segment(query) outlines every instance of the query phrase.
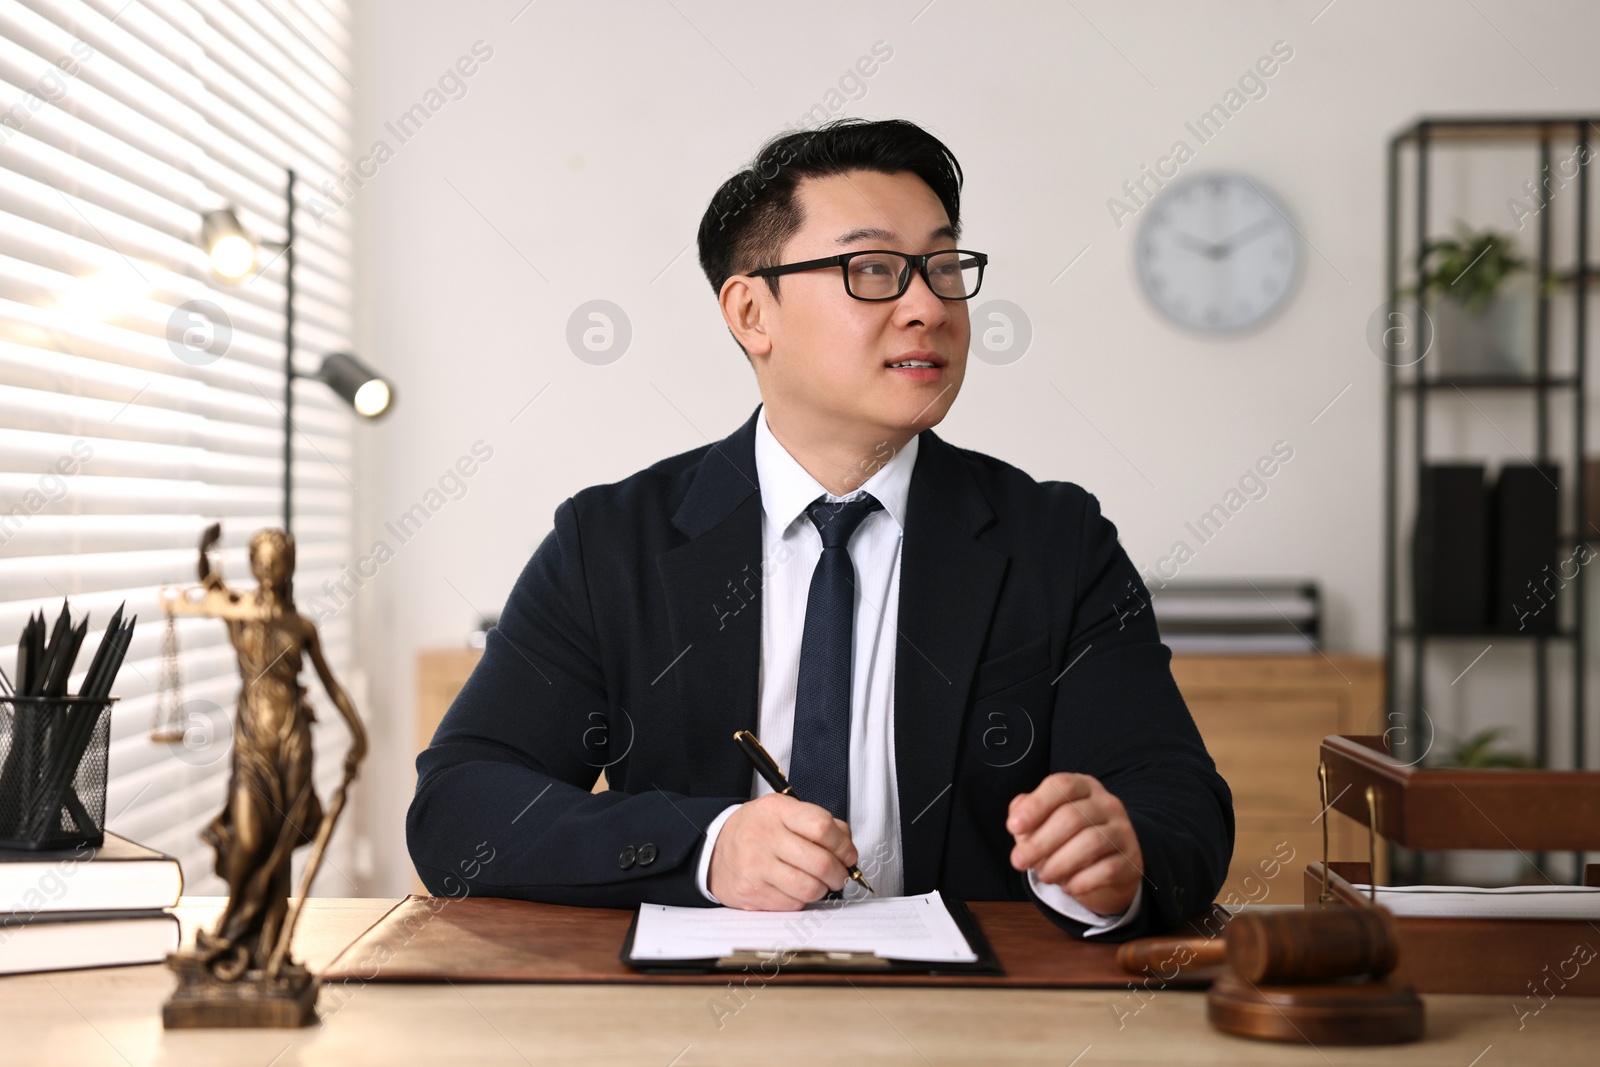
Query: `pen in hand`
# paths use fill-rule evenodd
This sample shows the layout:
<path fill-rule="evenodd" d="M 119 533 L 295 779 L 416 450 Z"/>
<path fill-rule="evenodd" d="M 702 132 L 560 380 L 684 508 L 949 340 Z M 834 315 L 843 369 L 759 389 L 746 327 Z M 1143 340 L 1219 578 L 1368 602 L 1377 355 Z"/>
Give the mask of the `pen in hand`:
<path fill-rule="evenodd" d="M 776 792 L 795 797 L 793 789 L 773 759 L 760 743 L 753 733 L 747 730 L 735 731 L 734 739 L 761 775 Z M 875 891 L 862 874 L 858 866 L 853 864 L 848 867 L 849 876 L 875 895 Z"/>

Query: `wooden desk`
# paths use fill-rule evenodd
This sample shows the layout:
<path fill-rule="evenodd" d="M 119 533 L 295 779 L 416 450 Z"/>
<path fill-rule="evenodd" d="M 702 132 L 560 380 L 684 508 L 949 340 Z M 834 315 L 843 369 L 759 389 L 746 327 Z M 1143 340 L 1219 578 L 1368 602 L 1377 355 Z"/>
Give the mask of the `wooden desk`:
<path fill-rule="evenodd" d="M 1205 1021 L 1204 994 L 1164 990 L 1138 998 L 1127 990 L 760 988 L 753 981 L 740 1010 L 717 1023 L 707 1004 L 719 987 L 677 986 L 354 984 L 347 993 L 323 992 L 321 1026 L 301 1030 L 163 1031 L 159 1010 L 173 983 L 164 966 L 148 966 L 0 977 L 0 1024 L 8 1066 L 210 1064 L 240 1067 L 439 1063 L 494 1067 L 552 1063 L 656 1066 L 857 1063 L 883 1067 L 1017 1063 L 1060 1066 L 1104 1064 L 1403 1064 L 1413 1067 L 1589 1062 L 1600 1031 L 1593 1000 L 1556 996 L 1520 1029 L 1506 997 L 1426 996 L 1427 1036 L 1418 1044 L 1368 1049 L 1295 1047 L 1245 1041 L 1218 1033 Z M 317 969 L 395 903 L 390 900 L 317 898 L 309 902 L 297 933 L 295 955 Z M 179 906 L 187 940 L 220 909 L 220 898 L 190 897 Z"/>

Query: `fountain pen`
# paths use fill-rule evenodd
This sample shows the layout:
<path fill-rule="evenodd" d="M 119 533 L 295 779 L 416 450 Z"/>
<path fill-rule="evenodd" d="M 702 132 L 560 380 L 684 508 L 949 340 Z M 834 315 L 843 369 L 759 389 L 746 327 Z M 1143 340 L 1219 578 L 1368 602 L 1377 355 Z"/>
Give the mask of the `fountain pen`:
<path fill-rule="evenodd" d="M 795 797 L 793 789 L 773 759 L 752 732 L 740 729 L 734 733 L 734 739 L 761 775 L 776 792 Z M 875 895 L 875 890 L 865 878 L 857 865 L 849 865 L 848 870 L 849 876 Z"/>

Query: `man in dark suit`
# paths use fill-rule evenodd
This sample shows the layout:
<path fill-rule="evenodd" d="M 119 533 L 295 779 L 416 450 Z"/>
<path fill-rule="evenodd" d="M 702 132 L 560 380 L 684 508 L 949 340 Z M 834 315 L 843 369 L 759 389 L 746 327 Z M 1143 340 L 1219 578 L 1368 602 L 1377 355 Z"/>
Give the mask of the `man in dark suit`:
<path fill-rule="evenodd" d="M 417 762 L 419 781 L 406 823 L 410 854 L 430 891 L 456 895 L 466 873 L 478 892 L 567 904 L 632 907 L 642 902 L 793 910 L 833 892 L 865 893 L 845 872 L 853 862 L 882 894 L 941 893 L 964 900 L 1031 900 L 1068 932 L 1117 940 L 1174 927 L 1209 904 L 1223 880 L 1234 840 L 1231 796 L 1208 755 L 1173 679 L 1143 583 L 1094 496 L 1072 482 L 1039 482 L 1001 460 L 950 445 L 933 432 L 959 393 L 970 336 L 966 299 L 976 293 L 987 257 L 958 249 L 960 168 L 943 143 L 909 122 L 844 120 L 774 139 L 714 197 L 699 230 L 700 257 L 730 331 L 756 372 L 763 403 L 732 435 L 567 499 L 516 584 L 479 664 Z M 753 730 L 790 775 L 795 795 L 772 793 L 732 740 L 738 729 Z M 495 848 L 493 866 L 481 866 L 480 842 Z M 590 793 L 602 767 L 610 789 Z"/>

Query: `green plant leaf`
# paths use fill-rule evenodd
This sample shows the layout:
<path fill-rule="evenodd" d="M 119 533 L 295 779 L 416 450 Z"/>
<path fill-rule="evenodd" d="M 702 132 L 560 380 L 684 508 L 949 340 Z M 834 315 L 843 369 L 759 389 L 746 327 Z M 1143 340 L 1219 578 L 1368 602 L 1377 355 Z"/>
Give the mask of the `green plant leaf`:
<path fill-rule="evenodd" d="M 1475 231 L 1463 221 L 1456 220 L 1456 236 L 1435 239 L 1424 245 L 1422 287 L 1461 304 L 1472 313 L 1482 312 L 1507 278 L 1529 269 L 1528 261 L 1518 254 L 1513 237 L 1491 230 Z M 1415 286 L 1404 290 L 1407 296 L 1416 294 Z"/>
<path fill-rule="evenodd" d="M 1482 730 L 1461 741 L 1442 761 L 1441 766 L 1484 769 L 1497 768 L 1528 768 L 1534 765 L 1523 753 L 1496 748 L 1496 743 L 1505 732 L 1504 728 L 1495 727 Z"/>

